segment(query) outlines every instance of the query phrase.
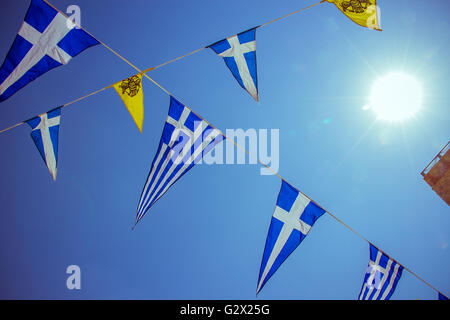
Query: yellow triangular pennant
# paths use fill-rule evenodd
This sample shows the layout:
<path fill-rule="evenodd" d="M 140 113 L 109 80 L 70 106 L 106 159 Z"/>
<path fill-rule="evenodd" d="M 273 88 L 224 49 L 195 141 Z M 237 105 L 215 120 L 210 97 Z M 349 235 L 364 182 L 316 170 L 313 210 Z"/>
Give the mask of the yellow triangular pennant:
<path fill-rule="evenodd" d="M 117 83 L 113 85 L 114 88 L 117 92 L 121 98 L 132 117 L 138 128 L 142 134 L 143 119 L 144 115 L 142 81 L 142 74 L 138 74 L 132 76 Z"/>
<path fill-rule="evenodd" d="M 376 30 L 381 31 L 379 24 L 379 20 L 376 0 L 325 0 L 336 5 L 338 9 L 354 22 L 361 26 Z"/>

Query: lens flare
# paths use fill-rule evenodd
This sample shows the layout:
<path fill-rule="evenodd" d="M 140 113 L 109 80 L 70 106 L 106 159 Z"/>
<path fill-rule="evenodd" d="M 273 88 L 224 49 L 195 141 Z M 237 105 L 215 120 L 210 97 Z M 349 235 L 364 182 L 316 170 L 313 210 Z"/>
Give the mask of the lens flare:
<path fill-rule="evenodd" d="M 411 75 L 399 72 L 392 72 L 376 80 L 372 88 L 369 100 L 370 109 L 372 109 L 377 115 L 379 119 L 390 121 L 403 121 L 415 115 L 421 108 L 423 97 L 422 88 L 419 82 Z"/>

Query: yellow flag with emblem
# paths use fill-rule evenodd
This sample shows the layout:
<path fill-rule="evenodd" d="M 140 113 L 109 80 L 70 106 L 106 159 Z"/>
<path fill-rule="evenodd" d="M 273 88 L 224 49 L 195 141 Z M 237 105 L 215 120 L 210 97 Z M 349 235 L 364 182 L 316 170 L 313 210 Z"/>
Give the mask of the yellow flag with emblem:
<path fill-rule="evenodd" d="M 378 10 L 376 0 L 323 0 L 335 4 L 342 13 L 343 13 L 354 22 L 361 26 L 376 30 L 381 31 L 379 23 Z"/>
<path fill-rule="evenodd" d="M 113 85 L 114 88 L 117 92 L 131 115 L 139 130 L 142 134 L 143 119 L 144 115 L 142 80 L 142 74 L 138 74 L 132 76 L 117 83 Z"/>

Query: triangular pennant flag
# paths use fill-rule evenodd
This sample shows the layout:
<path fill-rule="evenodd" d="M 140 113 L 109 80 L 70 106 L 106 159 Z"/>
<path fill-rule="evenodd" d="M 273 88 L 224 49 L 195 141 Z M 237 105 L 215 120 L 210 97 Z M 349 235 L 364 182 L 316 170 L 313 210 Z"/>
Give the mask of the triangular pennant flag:
<path fill-rule="evenodd" d="M 32 0 L 24 21 L 3 64 L 0 68 L 0 101 L 5 100 L 27 84 L 46 72 L 54 68 L 68 63 L 70 59 L 90 47 L 99 44 L 99 42 L 83 30 L 78 28 L 67 18 L 42 0 Z"/>
<path fill-rule="evenodd" d="M 403 267 L 380 250 L 371 244 L 370 245 L 370 258 L 367 270 L 365 275 L 364 280 L 359 296 L 359 300 L 389 300 L 394 292 L 402 274 Z"/>
<path fill-rule="evenodd" d="M 359 25 L 365 27 L 376 30 L 381 31 L 379 23 L 378 9 L 376 0 L 325 0 L 336 5 L 338 9 L 354 22 Z"/>
<path fill-rule="evenodd" d="M 269 279 L 286 259 L 297 247 L 307 235 L 317 219 L 323 215 L 325 211 L 289 184 L 283 180 L 282 184 L 278 197 L 275 210 L 272 217 L 266 241 L 258 279 L 257 292 L 258 294 Z"/>
<path fill-rule="evenodd" d="M 254 28 L 249 30 L 227 38 L 217 42 L 209 46 L 214 52 L 223 58 L 227 66 L 241 87 L 245 90 L 258 102 L 258 86 L 257 75 L 256 52 L 255 38 L 256 34 L 256 28 Z"/>
<path fill-rule="evenodd" d="M 132 117 L 140 132 L 142 133 L 143 120 L 144 116 L 143 94 L 142 83 L 142 74 L 138 74 L 132 76 L 117 83 L 113 85 Z"/>
<path fill-rule="evenodd" d="M 26 121 L 32 128 L 31 136 L 44 161 L 54 180 L 56 180 L 58 152 L 58 142 L 61 111 L 61 106 L 48 112 Z"/>
<path fill-rule="evenodd" d="M 438 300 L 449 300 L 449 298 L 443 294 L 439 292 L 438 295 Z"/>
<path fill-rule="evenodd" d="M 202 159 L 204 155 L 211 151 L 214 146 L 223 140 L 223 136 L 220 131 L 210 126 L 208 123 L 171 96 L 169 111 L 165 124 L 159 146 L 151 166 L 151 168 L 141 195 L 137 210 L 136 223 L 141 220 L 152 205 L 180 178 Z"/>

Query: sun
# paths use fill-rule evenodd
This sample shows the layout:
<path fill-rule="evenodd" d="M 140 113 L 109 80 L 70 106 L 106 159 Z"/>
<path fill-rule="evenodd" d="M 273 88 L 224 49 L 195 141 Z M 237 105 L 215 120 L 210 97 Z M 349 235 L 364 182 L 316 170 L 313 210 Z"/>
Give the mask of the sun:
<path fill-rule="evenodd" d="M 412 117 L 418 112 L 421 107 L 423 96 L 421 84 L 411 75 L 401 72 L 392 72 L 376 80 L 372 87 L 371 94 L 369 100 L 369 107 L 375 112 L 379 119 L 389 121 L 402 121 Z"/>

